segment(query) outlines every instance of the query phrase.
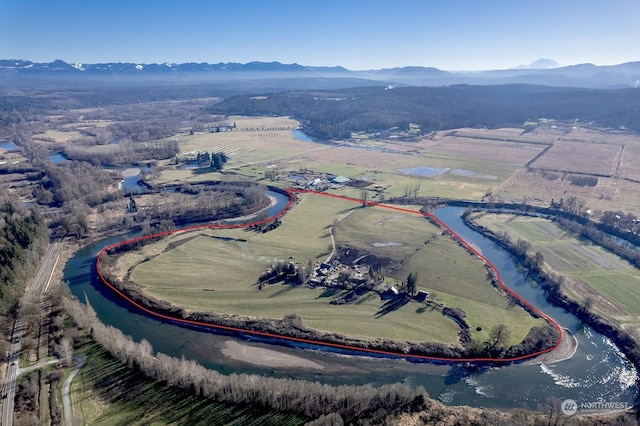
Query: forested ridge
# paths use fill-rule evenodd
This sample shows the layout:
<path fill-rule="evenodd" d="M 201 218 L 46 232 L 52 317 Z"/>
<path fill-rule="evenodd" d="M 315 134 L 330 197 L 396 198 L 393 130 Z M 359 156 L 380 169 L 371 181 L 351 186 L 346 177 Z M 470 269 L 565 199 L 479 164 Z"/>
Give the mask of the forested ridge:
<path fill-rule="evenodd" d="M 615 128 L 623 127 L 640 133 L 640 123 L 637 119 L 640 108 L 640 92 L 636 89 L 604 90 L 565 88 L 525 85 L 474 86 L 467 85 L 444 87 L 365 87 L 342 90 L 320 91 L 291 91 L 269 94 L 262 96 L 241 95 L 229 97 L 222 102 L 208 107 L 208 112 L 231 115 L 258 115 L 291 116 L 301 121 L 307 134 L 327 140 L 349 138 L 352 131 L 383 131 L 396 126 L 406 130 L 410 122 L 420 124 L 423 132 L 469 127 L 499 127 L 522 126 L 525 121 L 544 118 L 590 122 L 597 126 Z"/>

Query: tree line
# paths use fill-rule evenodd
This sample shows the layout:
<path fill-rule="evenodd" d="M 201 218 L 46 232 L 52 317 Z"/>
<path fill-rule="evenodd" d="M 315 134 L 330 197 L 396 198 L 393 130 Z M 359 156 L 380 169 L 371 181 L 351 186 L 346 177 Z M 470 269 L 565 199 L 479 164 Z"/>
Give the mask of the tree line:
<path fill-rule="evenodd" d="M 66 299 L 65 308 L 79 328 L 90 331 L 93 338 L 123 364 L 138 370 L 155 381 L 166 382 L 167 385 L 190 390 L 196 394 L 215 401 L 237 405 L 249 405 L 267 410 L 298 413 L 312 420 L 330 415 L 347 423 L 356 423 L 360 420 L 366 420 L 372 424 L 383 421 L 390 415 L 406 412 L 418 412 L 428 409 L 431 402 L 424 388 L 400 384 L 386 385 L 375 387 L 371 385 L 355 386 L 349 385 L 333 386 L 309 381 L 244 374 L 224 375 L 216 371 L 207 369 L 191 360 L 179 359 L 160 353 L 154 353 L 148 341 L 135 342 L 116 328 L 102 324 L 96 317 L 90 305 Z"/>
<path fill-rule="evenodd" d="M 103 147 L 99 149 L 76 145 L 68 145 L 63 149 L 64 153 L 69 160 L 81 161 L 90 163 L 95 165 L 108 164 L 106 165 L 129 164 L 146 161 L 171 158 L 180 152 L 178 141 L 172 140 L 149 140 L 150 136 L 146 136 L 146 141 L 133 142 L 129 140 L 119 144 L 112 144 L 107 147 Z"/>

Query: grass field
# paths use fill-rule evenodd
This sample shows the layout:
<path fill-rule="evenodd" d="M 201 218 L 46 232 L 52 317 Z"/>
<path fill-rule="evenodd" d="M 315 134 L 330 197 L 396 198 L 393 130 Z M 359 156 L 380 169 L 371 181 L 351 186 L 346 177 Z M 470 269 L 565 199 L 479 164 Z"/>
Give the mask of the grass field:
<path fill-rule="evenodd" d="M 409 273 L 419 273 L 418 288 L 435 294 L 446 306 L 463 308 L 467 315 L 467 320 L 473 330 L 474 337 L 485 340 L 491 327 L 502 322 L 509 324 L 514 342 L 522 339 L 533 325 L 543 325 L 543 321 L 535 320 L 522 309 L 509 303 L 509 301 L 492 288 L 486 277 L 486 272 L 481 262 L 459 246 L 454 240 L 441 234 L 441 230 L 420 217 L 381 209 L 366 208 L 358 210 L 357 214 L 350 215 L 336 226 L 336 243 L 346 244 L 372 253 L 378 256 L 399 260 L 406 259 L 398 269 L 386 273 L 389 277 L 399 280 L 406 279 Z M 380 242 L 402 242 L 403 246 L 376 247 L 371 244 Z M 483 331 L 475 331 L 475 326 L 481 326 Z"/>
<path fill-rule="evenodd" d="M 349 246 L 369 251 L 379 257 L 389 258 L 402 265 L 396 270 L 386 272 L 391 284 L 404 279 L 412 271 L 420 275 L 419 289 L 437 293 L 437 298 L 447 306 L 463 308 L 476 339 L 485 340 L 491 327 L 499 323 L 508 323 L 512 333 L 512 343 L 519 343 L 533 325 L 543 325 L 543 321 L 531 318 L 524 310 L 511 304 L 491 287 L 481 262 L 472 256 L 419 215 L 401 214 L 382 208 L 360 208 L 357 203 L 315 195 L 302 195 L 298 204 L 283 219 L 281 226 L 263 235 L 243 230 L 202 230 L 177 234 L 119 258 L 118 270 L 125 271 L 134 266 L 132 280 L 145 286 L 145 293 L 188 309 L 261 317 L 280 318 L 292 313 L 300 314 L 310 327 L 370 339 L 379 337 L 415 341 L 454 342 L 460 328 L 438 310 L 415 302 L 380 316 L 384 302 L 372 291 L 354 303 L 345 305 L 332 305 L 328 302 L 339 295 L 335 290 L 299 288 L 278 284 L 269 285 L 258 291 L 256 280 L 273 262 L 292 260 L 301 266 L 306 266 L 309 261 L 325 260 L 332 249 L 328 228 L 336 221 L 334 235 L 338 246 Z M 373 247 L 374 242 L 398 242 L 395 247 Z M 164 251 L 171 241 L 178 247 Z"/>
<path fill-rule="evenodd" d="M 473 220 L 493 230 L 507 232 L 513 241 L 521 239 L 531 242 L 531 252 L 541 251 L 545 260 L 545 266 L 567 278 L 565 290 L 581 302 L 587 297 L 592 298 L 593 308 L 608 317 L 622 319 L 626 322 L 633 317 L 632 322 L 640 323 L 640 272 L 626 261 L 598 246 L 579 240 L 563 231 L 555 224 L 545 219 L 524 217 L 509 215 L 485 214 Z"/>

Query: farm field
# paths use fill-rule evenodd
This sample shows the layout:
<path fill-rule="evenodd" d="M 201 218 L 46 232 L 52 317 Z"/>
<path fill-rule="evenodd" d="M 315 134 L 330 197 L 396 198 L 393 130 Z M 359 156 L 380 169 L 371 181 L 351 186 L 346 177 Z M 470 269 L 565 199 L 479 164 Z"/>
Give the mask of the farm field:
<path fill-rule="evenodd" d="M 300 126 L 297 121 L 284 117 L 267 117 L 263 118 L 232 116 L 226 120 L 236 125 L 236 130 L 230 131 L 223 131 L 216 133 L 198 133 L 193 135 L 183 134 L 169 139 L 178 141 L 182 152 L 221 150 L 226 148 L 232 150 L 231 156 L 233 161 L 228 164 L 226 168 L 231 169 L 252 163 L 274 161 L 283 157 L 287 157 L 311 150 L 324 148 L 323 146 L 299 140 L 294 137 L 292 131 Z"/>
<path fill-rule="evenodd" d="M 618 170 L 618 176 L 624 178 L 640 182 L 640 170 L 637 166 L 640 161 L 640 145 L 625 145 Z"/>
<path fill-rule="evenodd" d="M 532 164 L 532 168 L 578 173 L 593 174 L 603 176 L 614 176 L 617 164 L 623 146 L 612 144 L 558 141 L 541 157 Z"/>
<path fill-rule="evenodd" d="M 300 123 L 285 117 L 229 117 L 228 122 L 236 124 L 238 130 L 224 132 L 181 135 L 170 139 L 178 141 L 182 152 L 221 150 L 232 153 L 223 173 L 234 173 L 254 179 L 264 179 L 266 172 L 277 172 L 280 182 L 289 174 L 304 170 L 347 176 L 352 179 L 370 180 L 374 186 L 379 186 L 386 197 L 402 196 L 408 186 L 421 185 L 419 196 L 436 196 L 479 200 L 519 169 L 545 146 L 539 145 L 497 142 L 493 140 L 481 141 L 473 138 L 461 143 L 443 135 L 437 142 L 438 150 L 432 140 L 426 139 L 415 142 L 368 141 L 364 143 L 348 143 L 328 145 L 297 139 L 292 133 Z M 168 165 L 154 181 L 157 183 L 213 179 L 216 173 L 196 175 L 192 170 L 174 170 Z M 422 170 L 431 168 L 444 169 L 443 173 L 435 175 L 425 174 Z M 353 195 L 352 191 L 346 187 L 336 192 L 347 195 Z M 279 186 L 286 186 L 291 183 L 284 182 Z"/>
<path fill-rule="evenodd" d="M 388 257 L 392 263 L 404 266 L 386 272 L 388 284 L 396 284 L 411 272 L 420 274 L 418 289 L 433 292 L 444 306 L 461 308 L 465 311 L 475 339 L 485 340 L 491 327 L 499 323 L 509 324 L 513 344 L 520 342 L 533 325 L 544 325 L 544 320 L 531 318 L 523 309 L 512 305 L 490 286 L 482 263 L 441 233 L 439 229 L 421 217 L 376 207 L 361 208 L 354 202 L 307 194 L 282 220 L 282 225 L 265 235 L 243 230 L 201 230 L 177 234 L 119 258 L 118 269 L 121 273 L 133 267 L 131 277 L 135 282 L 144 286 L 144 292 L 153 297 L 169 301 L 187 309 L 261 317 L 278 318 L 294 313 L 302 316 L 306 324 L 315 329 L 336 332 L 367 339 L 382 337 L 403 340 L 454 343 L 459 329 L 456 323 L 442 314 L 440 309 L 413 302 L 382 315 L 383 303 L 375 292 L 366 293 L 355 302 L 344 305 L 333 305 L 328 302 L 342 295 L 342 290 L 326 288 L 303 288 L 280 284 L 270 284 L 258 290 L 257 279 L 271 264 L 291 259 L 300 267 L 306 267 L 310 261 L 325 261 L 332 249 L 329 230 L 336 220 L 334 233 L 337 247 L 365 248 L 380 259 Z M 385 247 L 373 247 L 374 242 L 394 242 L 398 244 Z M 380 232 L 370 233 L 375 228 Z"/>
<path fill-rule="evenodd" d="M 565 277 L 564 291 L 577 301 L 582 302 L 589 297 L 593 308 L 597 313 L 616 320 L 630 328 L 640 331 L 640 272 L 626 261 L 600 247 L 578 239 L 562 230 L 550 220 L 502 214 L 480 214 L 472 218 L 475 222 L 492 230 L 507 232 L 513 241 L 520 239 L 530 242 L 532 252 L 540 251 L 544 257 L 545 266 Z"/>
<path fill-rule="evenodd" d="M 637 207 L 640 203 L 639 178 L 635 165 L 640 154 L 640 138 L 619 132 L 608 132 L 581 127 L 540 122 L 525 132 L 522 128 L 476 129 L 469 128 L 439 132 L 409 141 L 376 139 L 371 135 L 329 145 L 297 139 L 292 130 L 299 127 L 299 122 L 286 117 L 228 117 L 228 122 L 237 124 L 237 131 L 176 136 L 182 153 L 200 150 L 223 150 L 232 154 L 224 172 L 285 187 L 295 185 L 285 177 L 303 171 L 332 174 L 372 182 L 366 189 L 371 200 L 384 195 L 385 199 L 406 195 L 407 188 L 420 186 L 417 196 L 519 202 L 546 205 L 570 194 L 585 200 L 588 206 L 596 215 L 614 202 L 626 211 L 639 213 Z M 197 174 L 189 170 L 174 170 L 168 165 L 156 179 L 157 183 L 218 179 L 219 173 Z M 578 186 L 571 183 L 567 175 L 598 175 L 597 186 Z M 346 186 L 330 192 L 357 197 L 360 190 Z M 264 177 L 275 173 L 277 177 Z"/>

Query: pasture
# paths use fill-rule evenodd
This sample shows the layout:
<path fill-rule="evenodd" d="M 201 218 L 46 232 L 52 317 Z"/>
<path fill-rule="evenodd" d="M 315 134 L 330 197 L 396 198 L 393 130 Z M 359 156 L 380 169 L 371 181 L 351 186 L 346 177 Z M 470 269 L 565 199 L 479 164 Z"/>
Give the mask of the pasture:
<path fill-rule="evenodd" d="M 391 259 L 397 268 L 386 272 L 387 276 L 393 280 L 402 281 L 412 272 L 418 274 L 418 289 L 432 293 L 447 306 L 462 308 L 465 312 L 474 337 L 484 341 L 488 336 L 488 332 L 492 326 L 501 323 L 509 324 L 514 341 L 520 341 L 533 325 L 543 325 L 542 321 L 533 319 L 522 309 L 513 305 L 493 288 L 486 278 L 487 274 L 481 261 L 459 246 L 455 240 L 441 234 L 441 229 L 420 217 L 379 208 L 360 209 L 339 222 L 335 228 L 336 244 L 345 244 L 373 254 L 378 257 Z M 373 245 L 388 242 L 403 244 L 383 247 Z M 483 331 L 474 331 L 477 326 L 483 327 Z"/>
<path fill-rule="evenodd" d="M 640 323 L 640 275 L 637 269 L 626 261 L 600 247 L 578 239 L 565 232 L 549 220 L 500 214 L 484 214 L 474 217 L 474 221 L 494 231 L 503 231 L 508 233 L 513 241 L 521 239 L 531 242 L 530 252 L 540 251 L 544 257 L 545 267 L 567 278 L 563 289 L 578 301 L 584 301 L 587 297 L 591 299 L 593 309 L 606 316 L 627 321 L 634 317 L 631 322 Z"/>
<path fill-rule="evenodd" d="M 305 193 L 275 230 L 260 235 L 248 230 L 200 230 L 176 234 L 118 258 L 118 269 L 122 277 L 127 269 L 133 268 L 132 279 L 144 287 L 144 292 L 153 297 L 169 301 L 190 311 L 197 310 L 259 317 L 280 318 L 292 313 L 300 314 L 307 325 L 316 329 L 346 334 L 364 339 L 387 338 L 404 340 L 454 343 L 459 327 L 434 306 L 412 302 L 382 315 L 384 303 L 375 292 L 368 292 L 354 303 L 332 306 L 329 301 L 340 296 L 342 291 L 328 288 L 306 288 L 280 284 L 269 284 L 258 290 L 257 279 L 272 263 L 293 261 L 300 267 L 307 267 L 309 262 L 324 261 L 332 250 L 329 230 L 333 224 L 336 246 L 350 246 L 369 251 L 380 258 L 387 257 L 402 267 L 387 272 L 387 280 L 391 285 L 405 279 L 410 272 L 419 272 L 418 289 L 437 293 L 438 302 L 465 310 L 474 338 L 485 340 L 491 327 L 500 323 L 508 323 L 512 333 L 512 344 L 521 341 L 532 326 L 545 324 L 542 320 L 533 319 L 522 309 L 512 304 L 491 287 L 481 262 L 475 258 L 419 215 L 402 214 L 380 207 L 361 208 L 357 203 Z M 399 244 L 388 247 L 374 247 L 375 242 L 395 242 Z"/>

